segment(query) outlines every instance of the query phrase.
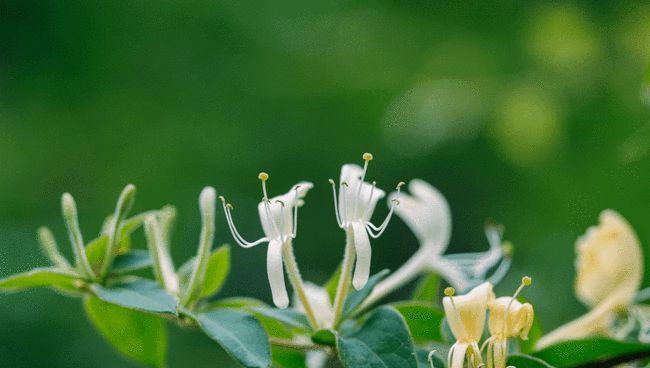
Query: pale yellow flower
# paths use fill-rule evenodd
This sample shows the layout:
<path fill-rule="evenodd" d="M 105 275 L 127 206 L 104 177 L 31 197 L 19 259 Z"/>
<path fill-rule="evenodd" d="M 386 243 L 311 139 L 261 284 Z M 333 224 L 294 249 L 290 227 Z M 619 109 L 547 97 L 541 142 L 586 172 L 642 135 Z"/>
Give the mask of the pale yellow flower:
<path fill-rule="evenodd" d="M 483 364 L 478 343 L 484 330 L 486 313 L 488 305 L 494 298 L 493 287 L 491 283 L 485 282 L 464 295 L 455 297 L 453 288 L 448 288 L 444 291 L 446 296 L 443 300 L 443 305 L 448 323 L 457 341 L 451 348 L 448 355 L 448 366 L 451 368 L 462 368 L 465 361 L 469 360 L 474 367 Z"/>
<path fill-rule="evenodd" d="M 507 359 L 508 343 L 508 338 L 518 337 L 524 340 L 528 340 L 528 334 L 532 326 L 534 318 L 534 311 L 532 305 L 528 303 L 521 303 L 513 297 L 500 297 L 491 302 L 489 306 L 489 311 L 488 326 L 491 336 L 486 342 L 488 345 L 487 361 L 488 359 L 488 368 L 505 368 Z"/>
<path fill-rule="evenodd" d="M 561 341 L 582 338 L 597 334 L 611 334 L 611 322 L 617 312 L 627 309 L 632 302 L 640 286 L 643 275 L 643 256 L 639 240 L 628 222 L 618 213 L 612 210 L 605 210 L 600 214 L 598 226 L 589 228 L 584 236 L 580 237 L 576 243 L 576 269 L 577 273 L 575 287 L 577 297 L 591 309 L 587 314 L 554 330 L 538 341 L 537 348 L 542 348 Z"/>

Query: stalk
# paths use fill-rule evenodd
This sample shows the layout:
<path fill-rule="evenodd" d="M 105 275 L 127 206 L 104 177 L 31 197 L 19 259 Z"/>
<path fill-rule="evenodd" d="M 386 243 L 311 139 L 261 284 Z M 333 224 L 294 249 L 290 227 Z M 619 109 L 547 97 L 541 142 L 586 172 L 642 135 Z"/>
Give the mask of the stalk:
<path fill-rule="evenodd" d="M 301 302 L 305 310 L 306 315 L 313 330 L 315 331 L 319 329 L 319 325 L 305 291 L 302 279 L 294 254 L 291 239 L 289 239 L 282 245 L 283 258 L 287 273 L 292 286 Z"/>
<path fill-rule="evenodd" d="M 342 315 L 345 300 L 350 291 L 352 269 L 355 259 L 355 251 L 352 227 L 346 227 L 346 242 L 343 262 L 335 296 L 334 304 L 333 309 L 334 307 L 333 327 L 336 328 L 340 322 Z"/>

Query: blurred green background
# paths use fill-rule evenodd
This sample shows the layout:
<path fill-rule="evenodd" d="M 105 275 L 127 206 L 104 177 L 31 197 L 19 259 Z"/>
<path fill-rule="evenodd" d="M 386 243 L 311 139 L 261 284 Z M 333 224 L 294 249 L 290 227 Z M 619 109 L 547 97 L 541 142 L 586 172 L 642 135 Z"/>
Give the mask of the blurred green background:
<path fill-rule="evenodd" d="M 644 104 L 643 80 L 650 50 L 650 6 L 634 2 L 579 2 L 561 5 L 522 3 L 435 5 L 428 1 L 309 2 L 125 1 L 2 1 L 0 10 L 0 277 L 46 263 L 34 237 L 38 225 L 50 225 L 69 256 L 59 205 L 60 194 L 67 190 L 77 198 L 84 235 L 93 238 L 121 189 L 129 181 L 138 187 L 137 211 L 175 203 L 180 215 L 172 249 L 177 265 L 195 252 L 199 227 L 197 196 L 203 186 L 212 185 L 235 204 L 235 219 L 245 237 L 252 239 L 261 234 L 255 206 L 261 197 L 257 172 L 270 172 L 270 193 L 279 194 L 301 179 L 316 183 L 301 213 L 296 253 L 306 279 L 323 283 L 342 257 L 343 235 L 335 224 L 328 177 L 337 178 L 341 163 L 359 162 L 364 151 L 375 153 L 368 176 L 387 190 L 398 181 L 418 177 L 431 182 L 448 197 L 455 221 L 450 252 L 486 249 L 482 226 L 487 217 L 503 223 L 516 248 L 513 270 L 496 291 L 510 294 L 523 273 L 533 276 L 536 284 L 526 292 L 547 330 L 585 311 L 573 295 L 574 242 L 606 207 L 620 211 L 635 227 L 648 255 L 650 192 L 650 107 Z M 78 300 L 64 298 L 46 290 L 0 296 L 0 367 L 130 367 L 90 327 Z M 171 328 L 170 367 L 228 367 L 235 366 L 216 345 L 196 332 Z M 222 295 L 246 294 L 270 301 L 265 268 L 265 246 L 250 250 L 234 249 L 233 272 Z M 418 246 L 403 223 L 397 218 L 383 237 L 373 243 L 373 270 L 398 267 Z M 223 215 L 219 213 L 217 242 L 231 242 Z M 377 219 L 386 214 L 386 205 L 379 206 Z"/>

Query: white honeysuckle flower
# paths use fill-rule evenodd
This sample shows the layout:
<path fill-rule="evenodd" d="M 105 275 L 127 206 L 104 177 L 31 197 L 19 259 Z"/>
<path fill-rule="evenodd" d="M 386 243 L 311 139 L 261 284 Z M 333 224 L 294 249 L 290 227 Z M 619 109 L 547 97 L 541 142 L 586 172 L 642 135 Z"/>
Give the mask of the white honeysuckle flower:
<path fill-rule="evenodd" d="M 534 311 L 531 303 L 521 303 L 516 298 L 524 286 L 529 286 L 532 280 L 528 277 L 523 277 L 521 285 L 512 297 L 501 297 L 494 300 L 488 304 L 489 311 L 488 326 L 491 336 L 486 340 L 481 348 L 481 352 L 487 344 L 487 368 L 506 368 L 509 338 L 518 337 L 524 340 L 528 340 L 528 334 L 532 326 L 534 318 Z"/>
<path fill-rule="evenodd" d="M 452 346 L 448 354 L 448 367 L 453 368 L 462 368 L 467 359 L 471 366 L 477 367 L 483 363 L 478 343 L 483 333 L 487 308 L 494 299 L 493 287 L 491 283 L 486 282 L 471 290 L 467 294 L 459 296 L 454 296 L 455 290 L 451 287 L 445 289 L 445 296 L 443 299 L 443 305 L 448 324 L 453 334 L 457 340 Z"/>
<path fill-rule="evenodd" d="M 231 212 L 233 207 L 221 197 L 229 228 L 237 244 L 246 249 L 262 243 L 268 242 L 267 259 L 267 271 L 274 304 L 280 308 L 286 308 L 290 302 L 285 285 L 283 261 L 283 246 L 297 236 L 297 216 L 298 208 L 304 204 L 303 199 L 314 184 L 307 182 L 301 182 L 293 186 L 289 192 L 269 199 L 267 194 L 266 181 L 269 175 L 263 172 L 258 177 L 262 182 L 263 198 L 258 207 L 260 219 L 265 236 L 253 242 L 246 241 L 237 230 L 233 221 Z"/>
<path fill-rule="evenodd" d="M 625 310 L 632 304 L 641 284 L 643 276 L 643 256 L 640 243 L 630 224 L 618 213 L 612 210 L 604 210 L 599 217 L 599 225 L 588 229 L 585 235 L 579 238 L 576 243 L 576 269 L 577 273 L 575 287 L 577 297 L 591 309 L 587 314 L 564 325 L 544 336 L 537 342 L 537 348 L 542 348 L 561 341 L 582 338 L 597 334 L 613 335 L 612 324 L 616 313 Z"/>
<path fill-rule="evenodd" d="M 363 154 L 364 164 L 363 168 L 355 164 L 346 164 L 342 166 L 340 178 L 339 192 L 337 196 L 335 182 L 331 179 L 329 180 L 332 186 L 334 198 L 336 219 L 339 227 L 352 234 L 356 257 L 356 263 L 352 283 L 355 289 L 360 290 L 367 282 L 370 274 L 371 254 L 370 237 L 378 238 L 386 229 L 396 206 L 399 202 L 399 194 L 391 201 L 389 213 L 384 220 L 378 227 L 371 223 L 370 219 L 375 209 L 377 202 L 385 196 L 385 192 L 377 187 L 375 182 L 370 183 L 365 181 L 368 164 L 373 157 L 370 153 Z M 399 183 L 397 187 L 398 194 L 403 183 Z"/>
<path fill-rule="evenodd" d="M 407 262 L 376 286 L 364 305 L 371 304 L 410 281 L 425 271 L 432 271 L 440 275 L 453 287 L 462 293 L 486 281 L 496 284 L 504 277 L 511 265 L 511 245 L 502 242 L 502 226 L 487 224 L 485 230 L 490 247 L 487 251 L 470 253 L 444 254 L 450 243 L 452 226 L 451 215 L 448 203 L 442 194 L 435 188 L 421 179 L 412 179 L 408 186 L 409 193 L 392 192 L 388 198 L 390 203 L 399 197 L 399 206 L 395 208 L 395 212 L 410 228 L 418 240 L 420 247 Z M 494 271 L 488 276 L 490 269 Z"/>

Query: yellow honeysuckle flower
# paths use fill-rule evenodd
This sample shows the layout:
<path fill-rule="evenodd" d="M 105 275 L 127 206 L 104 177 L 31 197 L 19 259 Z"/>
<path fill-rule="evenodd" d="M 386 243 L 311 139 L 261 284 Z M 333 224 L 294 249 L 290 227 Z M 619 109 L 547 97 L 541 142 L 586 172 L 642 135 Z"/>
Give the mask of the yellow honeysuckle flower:
<path fill-rule="evenodd" d="M 516 298 L 524 286 L 529 286 L 532 280 L 528 277 L 523 277 L 521 286 L 518 288 L 513 297 L 501 297 L 494 300 L 489 304 L 489 311 L 488 326 L 491 336 L 483 345 L 481 351 L 487 345 L 487 364 L 488 368 L 506 368 L 508 346 L 508 339 L 514 337 L 519 337 L 524 340 L 528 340 L 528 334 L 532 326 L 534 318 L 534 311 L 531 303 L 521 303 Z"/>
<path fill-rule="evenodd" d="M 604 210 L 599 217 L 599 225 L 588 229 L 585 235 L 579 238 L 576 243 L 576 269 L 577 273 L 575 287 L 577 297 L 591 309 L 587 314 L 558 328 L 541 338 L 535 346 L 539 349 L 564 340 L 578 339 L 597 334 L 610 334 L 612 320 L 616 312 L 627 309 L 632 302 L 640 286 L 643 276 L 643 256 L 640 243 L 630 224 L 618 213 L 612 210 Z"/>
<path fill-rule="evenodd" d="M 483 363 L 478 343 L 484 330 L 487 307 L 494 299 L 493 287 L 491 283 L 486 282 L 471 290 L 467 294 L 455 297 L 453 288 L 446 288 L 445 293 L 446 297 L 443 298 L 443 305 L 448 323 L 457 341 L 451 348 L 448 355 L 448 366 L 451 368 L 462 368 L 465 361 L 470 361 L 473 366 L 478 366 Z"/>

